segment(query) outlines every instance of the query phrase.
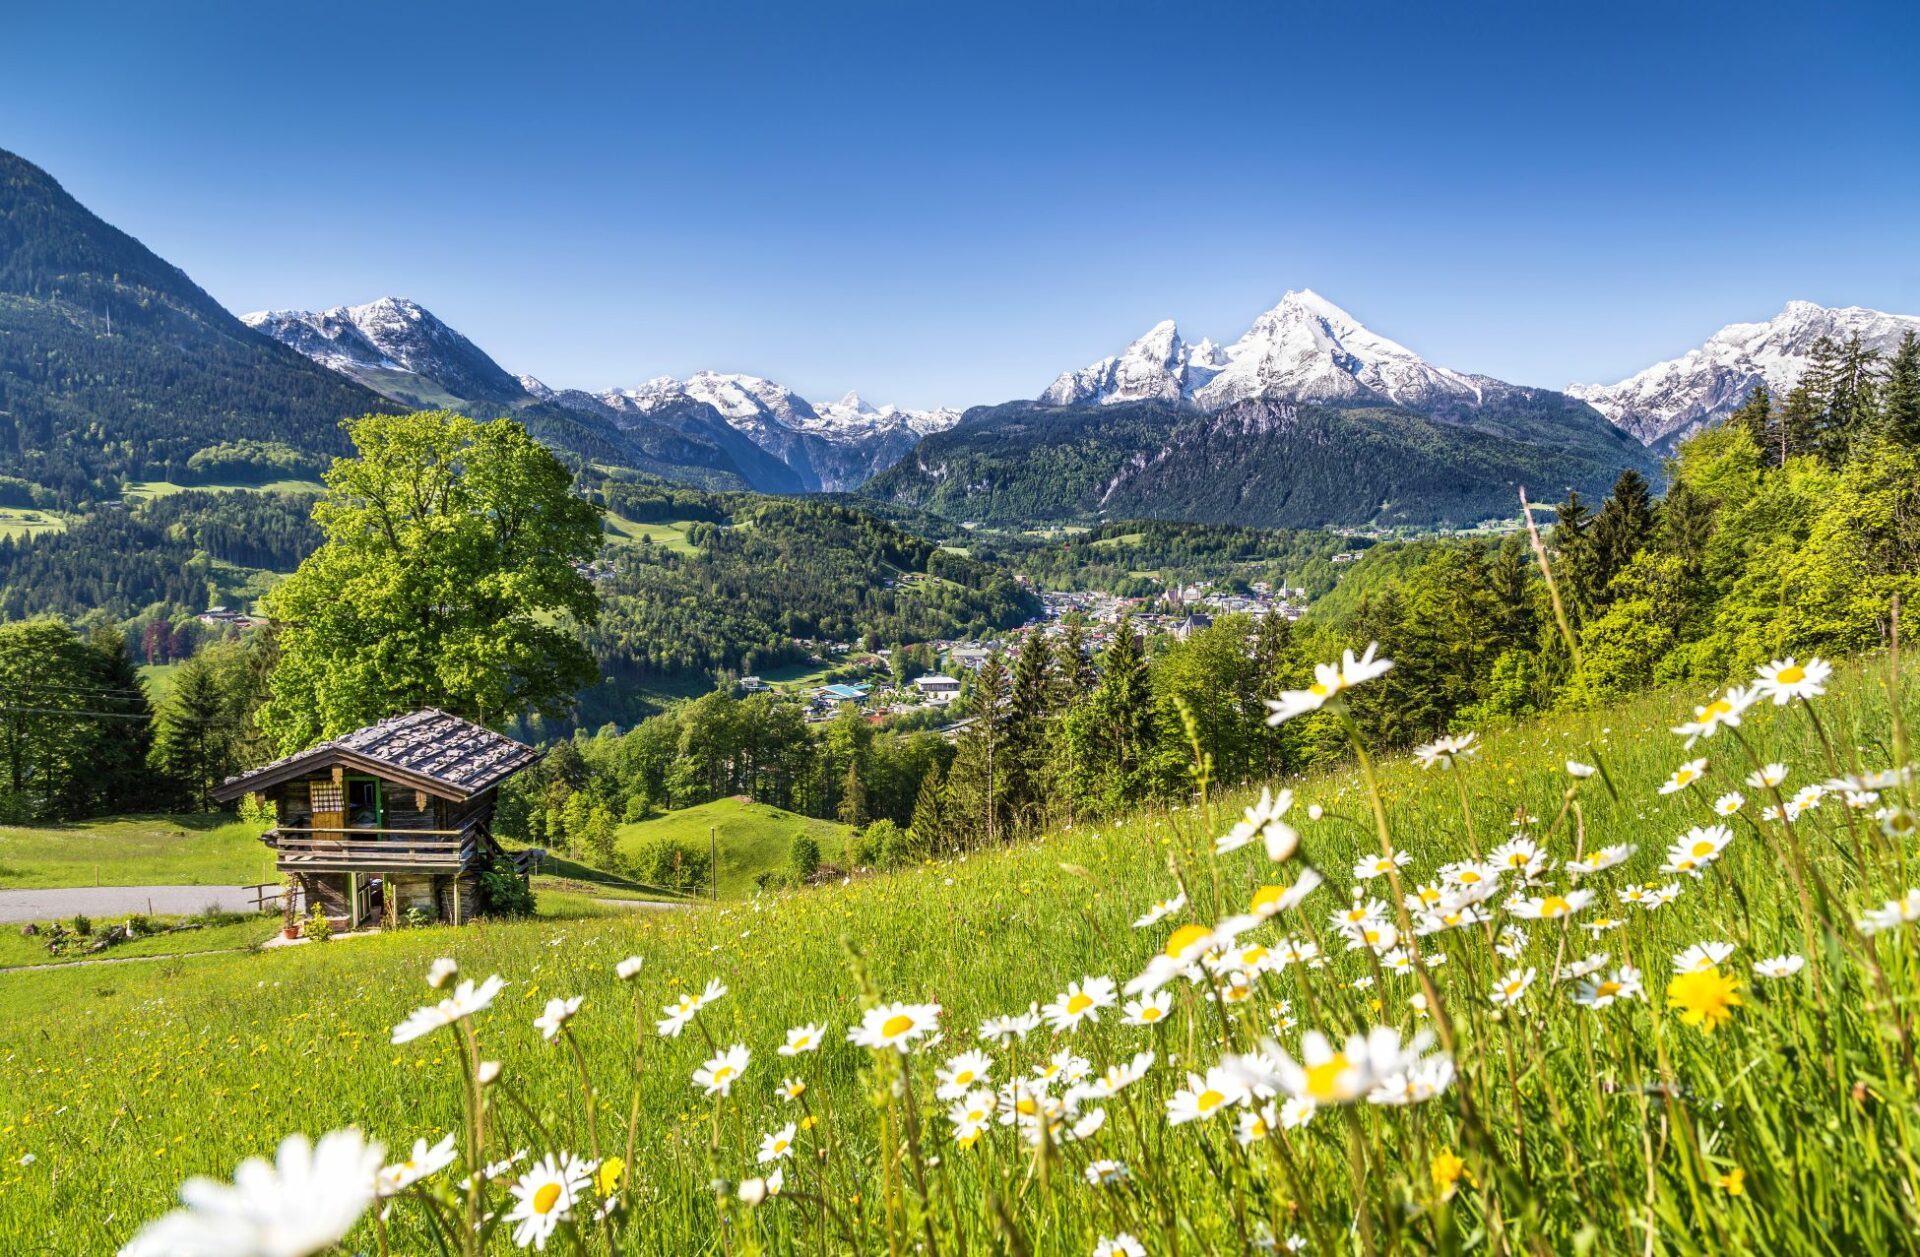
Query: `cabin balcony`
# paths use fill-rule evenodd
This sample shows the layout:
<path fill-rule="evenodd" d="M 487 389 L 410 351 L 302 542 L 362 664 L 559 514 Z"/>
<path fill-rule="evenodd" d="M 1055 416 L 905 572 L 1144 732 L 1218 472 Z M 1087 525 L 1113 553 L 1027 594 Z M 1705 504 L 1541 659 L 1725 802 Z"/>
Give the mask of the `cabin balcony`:
<path fill-rule="evenodd" d="M 324 828 L 281 826 L 267 832 L 261 840 L 278 851 L 277 868 L 283 872 L 388 872 L 459 873 L 480 859 L 485 843 L 483 831 L 475 825 L 459 829 L 395 829 L 368 827 L 340 827 Z"/>

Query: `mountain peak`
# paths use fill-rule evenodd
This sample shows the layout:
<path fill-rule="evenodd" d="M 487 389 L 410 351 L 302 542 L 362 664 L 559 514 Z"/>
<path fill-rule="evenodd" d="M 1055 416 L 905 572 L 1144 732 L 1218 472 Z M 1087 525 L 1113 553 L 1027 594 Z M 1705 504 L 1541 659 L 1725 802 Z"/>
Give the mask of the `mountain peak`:
<path fill-rule="evenodd" d="M 1311 289 L 1286 290 L 1278 303 L 1258 316 L 1245 334 L 1224 349 L 1205 339 L 1190 347 L 1182 341 L 1172 320 L 1158 323 L 1119 355 L 1059 376 L 1039 400 L 1056 405 L 1156 400 L 1190 402 L 1210 411 L 1250 398 L 1326 402 L 1384 402 L 1426 410 L 1479 406 L 1485 399 L 1485 385 L 1457 372 L 1433 366 L 1409 349 L 1367 329 L 1343 309 Z"/>
<path fill-rule="evenodd" d="M 1731 413 L 1756 386 L 1764 385 L 1777 398 L 1792 390 L 1804 371 L 1815 342 L 1824 335 L 1843 342 L 1857 335 L 1865 347 L 1890 354 L 1908 331 L 1920 332 L 1920 317 L 1891 314 L 1861 307 L 1828 307 L 1798 299 L 1789 301 L 1768 321 L 1728 324 L 1679 357 L 1659 362 L 1612 385 L 1572 384 L 1564 391 L 1589 403 L 1616 424 L 1648 444 L 1669 445 Z"/>
<path fill-rule="evenodd" d="M 387 295 L 361 305 L 341 306 L 318 312 L 291 310 L 256 312 L 242 316 L 242 321 L 309 357 L 392 398 L 411 404 L 445 404 L 449 401 L 506 404 L 524 402 L 531 392 L 465 337 L 413 300 Z"/>

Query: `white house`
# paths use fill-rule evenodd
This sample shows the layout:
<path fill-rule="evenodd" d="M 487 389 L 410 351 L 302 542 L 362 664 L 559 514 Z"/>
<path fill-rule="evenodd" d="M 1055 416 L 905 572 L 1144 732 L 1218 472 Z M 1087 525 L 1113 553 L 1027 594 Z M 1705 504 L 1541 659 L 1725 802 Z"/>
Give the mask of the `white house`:
<path fill-rule="evenodd" d="M 962 685 L 958 679 L 942 674 L 926 674 L 915 678 L 913 683 L 923 697 L 935 705 L 946 706 L 958 697 Z"/>

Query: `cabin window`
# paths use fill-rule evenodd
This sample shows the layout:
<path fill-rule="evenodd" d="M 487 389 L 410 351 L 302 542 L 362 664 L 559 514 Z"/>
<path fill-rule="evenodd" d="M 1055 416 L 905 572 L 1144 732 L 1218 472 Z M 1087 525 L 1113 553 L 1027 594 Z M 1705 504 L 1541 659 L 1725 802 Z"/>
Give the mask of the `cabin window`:
<path fill-rule="evenodd" d="M 367 828 L 379 828 L 382 823 L 382 805 L 379 780 L 371 778 L 350 778 L 345 782 L 347 822 L 350 827 Z"/>
<path fill-rule="evenodd" d="M 343 810 L 343 797 L 341 785 L 331 782 L 314 781 L 309 784 L 311 810 L 315 813 L 337 813 Z"/>

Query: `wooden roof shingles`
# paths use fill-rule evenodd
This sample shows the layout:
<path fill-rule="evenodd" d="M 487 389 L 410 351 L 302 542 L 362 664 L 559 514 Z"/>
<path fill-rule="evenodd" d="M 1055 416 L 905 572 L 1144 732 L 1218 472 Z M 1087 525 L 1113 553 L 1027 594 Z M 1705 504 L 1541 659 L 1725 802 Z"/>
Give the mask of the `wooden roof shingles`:
<path fill-rule="evenodd" d="M 540 751 L 440 709 L 428 708 L 386 719 L 229 778 L 212 793 L 223 801 L 334 762 L 342 763 L 426 789 L 430 793 L 462 801 L 481 793 L 540 758 Z"/>

